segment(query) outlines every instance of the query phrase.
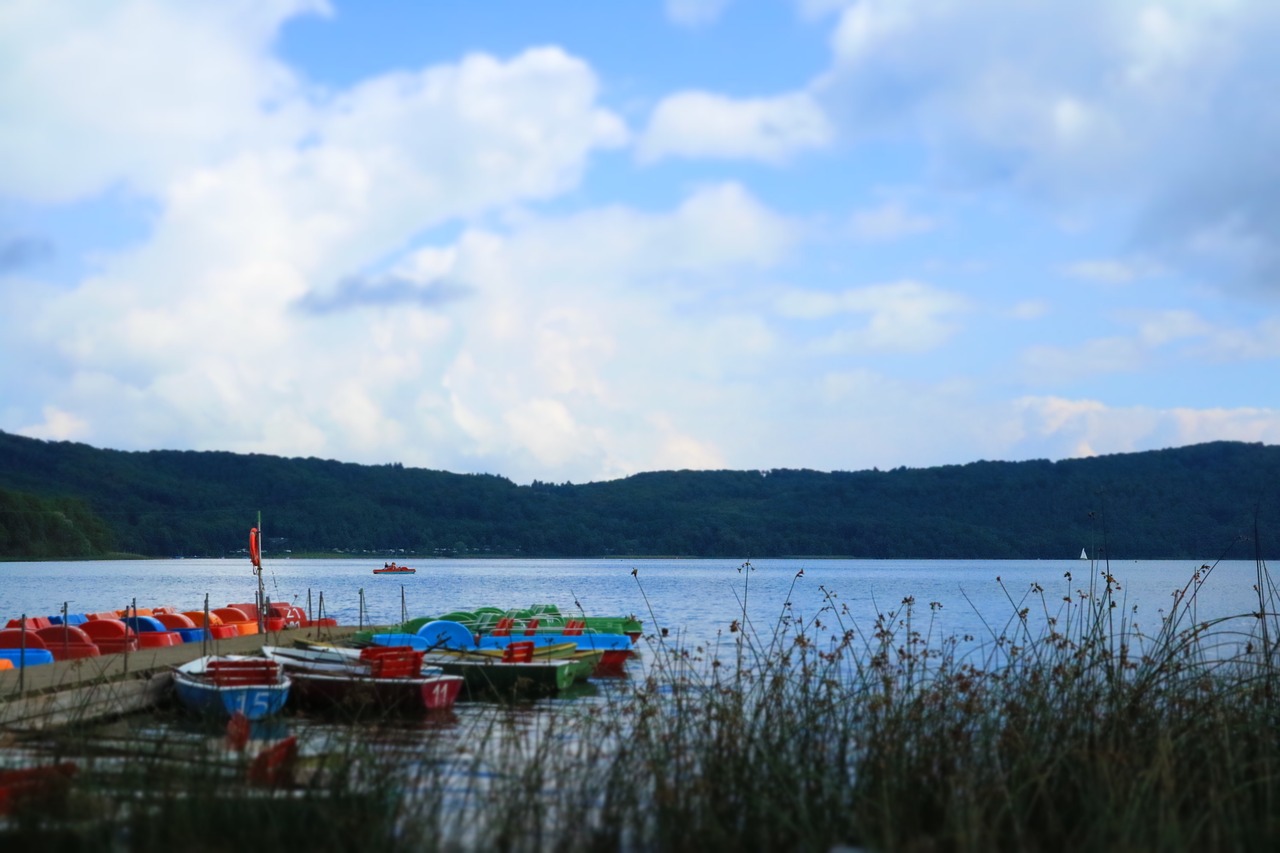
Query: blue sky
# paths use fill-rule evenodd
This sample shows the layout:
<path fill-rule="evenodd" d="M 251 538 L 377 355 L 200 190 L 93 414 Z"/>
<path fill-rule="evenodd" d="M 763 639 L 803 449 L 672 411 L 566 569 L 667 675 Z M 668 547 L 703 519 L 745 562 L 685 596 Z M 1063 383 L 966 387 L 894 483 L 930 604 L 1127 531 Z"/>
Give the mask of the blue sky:
<path fill-rule="evenodd" d="M 5 1 L 0 18 L 0 430 L 114 448 L 228 450 L 503 474 L 517 481 L 599 481 L 648 470 L 692 468 L 853 470 L 1143 451 L 1222 439 L 1279 443 L 1280 234 L 1280 5 L 1262 0 L 1087 0 L 1030 4 L 1017 0 L 631 0 L 614 3 L 265 0 L 190 3 Z"/>

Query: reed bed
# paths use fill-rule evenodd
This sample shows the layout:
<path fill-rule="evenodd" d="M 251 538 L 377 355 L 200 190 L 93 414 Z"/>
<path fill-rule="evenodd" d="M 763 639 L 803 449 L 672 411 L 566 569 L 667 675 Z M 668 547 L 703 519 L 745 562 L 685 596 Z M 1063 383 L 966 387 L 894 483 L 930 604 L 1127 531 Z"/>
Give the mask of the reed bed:
<path fill-rule="evenodd" d="M 1056 589 L 1009 590 L 1008 620 L 978 637 L 941 636 L 934 626 L 939 605 L 906 598 L 865 625 L 853 619 L 836 592 L 827 590 L 820 612 L 801 618 L 784 599 L 770 625 L 757 626 L 747 614 L 752 566 L 739 566 L 741 613 L 708 646 L 656 634 L 645 639 L 645 672 L 634 679 L 601 683 L 594 699 L 515 706 L 484 703 L 435 728 L 397 724 L 328 732 L 287 786 L 255 790 L 210 751 L 130 748 L 113 757 L 129 770 L 75 783 L 93 821 L 70 821 L 65 810 L 9 822 L 0 840 L 56 837 L 65 849 L 88 849 L 106 837 L 118 849 L 240 849 L 247 839 L 286 838 L 323 849 L 576 851 L 789 850 L 1253 850 L 1280 842 L 1280 636 L 1275 591 L 1264 564 L 1258 564 L 1256 611 L 1210 622 L 1197 621 L 1197 595 L 1215 567 L 1197 568 L 1150 633 L 1143 629 L 1105 563 L 1063 578 Z"/>

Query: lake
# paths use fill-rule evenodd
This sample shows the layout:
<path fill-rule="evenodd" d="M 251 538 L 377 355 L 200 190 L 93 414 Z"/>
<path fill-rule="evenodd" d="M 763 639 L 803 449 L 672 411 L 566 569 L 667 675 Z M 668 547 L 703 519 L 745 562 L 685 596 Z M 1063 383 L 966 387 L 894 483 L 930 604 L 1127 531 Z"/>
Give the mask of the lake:
<path fill-rule="evenodd" d="M 358 624 L 363 590 L 365 624 L 396 624 L 403 610 L 411 617 L 488 605 L 513 608 L 546 602 L 592 614 L 635 614 L 644 620 L 646 633 L 662 628 L 687 644 L 713 643 L 746 614 L 752 628 L 768 634 L 784 611 L 807 622 L 834 601 L 845 619 L 868 631 L 877 614 L 898 610 L 906 597 L 915 597 L 913 626 L 935 638 L 972 636 L 978 644 L 1007 629 L 1021 607 L 1029 607 L 1032 623 L 1059 612 L 1064 596 L 1078 597 L 1109 570 L 1121 587 L 1116 596 L 1125 615 L 1151 634 L 1200 564 L 1192 561 L 1004 561 L 765 559 L 753 561 L 658 559 L 429 559 L 408 562 L 418 570 L 414 575 L 372 575 L 382 559 L 274 559 L 266 555 L 262 583 L 269 599 L 317 609 L 322 595 L 326 614 L 345 624 Z M 201 610 L 207 593 L 211 607 L 253 600 L 257 581 L 246 558 L 0 563 L 0 619 L 58 614 L 65 603 L 71 613 L 169 605 Z M 1225 561 L 1215 566 L 1197 595 L 1197 621 L 1257 611 L 1255 562 Z M 1029 595 L 1034 583 L 1044 588 L 1043 596 Z"/>

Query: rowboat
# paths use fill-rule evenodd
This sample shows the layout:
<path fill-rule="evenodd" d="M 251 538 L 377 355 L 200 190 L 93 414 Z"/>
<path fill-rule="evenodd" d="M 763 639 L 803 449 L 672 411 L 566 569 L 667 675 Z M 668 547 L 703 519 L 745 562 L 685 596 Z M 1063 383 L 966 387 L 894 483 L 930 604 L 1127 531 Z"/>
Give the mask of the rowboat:
<path fill-rule="evenodd" d="M 550 694 L 564 689 L 575 681 L 587 679 L 595 670 L 600 661 L 600 652 L 578 650 L 576 643 L 541 643 L 533 638 L 519 638 L 500 646 L 482 646 L 462 624 L 446 621 L 435 621 L 423 626 L 409 641 L 416 647 L 427 649 L 428 659 L 445 668 L 469 665 L 468 686 L 504 692 L 519 687 L 531 693 Z M 508 684 L 508 678 L 534 681 L 527 685 Z M 380 643 L 388 643 L 387 634 L 373 639 Z M 533 678 L 533 667 L 542 667 Z M 500 670 L 489 668 L 494 666 L 506 667 Z"/>
<path fill-rule="evenodd" d="M 174 669 L 174 683 L 178 698 L 189 709 L 202 714 L 229 717 L 238 712 L 250 720 L 260 720 L 280 712 L 289 696 L 292 681 L 280 666 L 267 658 L 229 655 L 200 657 Z"/>
<path fill-rule="evenodd" d="M 311 644 L 302 648 L 263 646 L 264 654 L 284 667 L 294 680 L 296 698 L 299 704 L 313 707 L 338 708 L 356 711 L 372 708 L 385 712 L 415 713 L 448 709 L 452 707 L 463 685 L 463 679 L 434 667 L 423 667 L 423 652 L 406 647 L 372 647 L 360 649 L 318 644 Z"/>
<path fill-rule="evenodd" d="M 464 627 L 452 623 L 452 637 L 441 637 L 436 630 L 422 634 L 385 633 L 368 635 L 368 641 L 381 646 L 409 646 L 423 652 L 425 663 L 439 667 L 446 673 L 461 676 L 465 681 L 465 688 L 470 696 L 489 694 L 512 698 L 524 698 L 554 695 L 572 686 L 576 680 L 585 679 L 595 667 L 595 661 L 583 661 L 574 657 L 534 658 L 532 641 L 500 650 L 480 650 Z"/>

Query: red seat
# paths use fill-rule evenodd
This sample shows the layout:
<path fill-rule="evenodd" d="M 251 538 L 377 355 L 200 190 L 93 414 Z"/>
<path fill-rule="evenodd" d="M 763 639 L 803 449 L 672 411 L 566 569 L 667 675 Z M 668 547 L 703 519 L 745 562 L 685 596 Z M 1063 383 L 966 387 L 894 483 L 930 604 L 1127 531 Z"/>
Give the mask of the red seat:
<path fill-rule="evenodd" d="M 220 686 L 243 685 L 264 685 L 275 684 L 279 679 L 279 665 L 274 661 L 264 658 L 248 658 L 235 660 L 217 659 L 209 661 L 206 667 L 206 671 L 215 684 Z"/>
<path fill-rule="evenodd" d="M 514 619 L 509 617 L 500 618 L 490 633 L 493 636 L 509 636 L 514 625 Z"/>
<path fill-rule="evenodd" d="M 245 619 L 257 622 L 259 609 L 256 604 L 248 603 L 229 603 L 227 607 L 239 610 L 244 613 Z"/>
<path fill-rule="evenodd" d="M 83 630 L 99 648 L 102 653 L 118 653 L 128 651 L 136 651 L 138 647 L 138 635 L 128 628 L 122 620 L 101 618 L 88 620 L 79 627 Z"/>
<path fill-rule="evenodd" d="M 193 620 L 183 614 L 179 613 L 157 612 L 153 616 L 167 628 L 174 630 L 181 628 L 186 628 L 193 629 L 198 627 Z"/>
<path fill-rule="evenodd" d="M 183 644 L 183 639 L 179 633 L 170 631 L 161 632 L 151 631 L 144 631 L 137 635 L 138 647 L 143 648 L 157 648 L 177 646 Z"/>
<path fill-rule="evenodd" d="M 234 627 L 238 635 L 249 635 L 258 633 L 258 627 L 256 619 L 252 620 L 244 611 L 237 607 L 215 608 L 212 613 L 220 618 L 224 626 L 230 626 Z"/>
<path fill-rule="evenodd" d="M 505 662 L 531 662 L 533 659 L 534 645 L 533 641 L 516 641 L 507 645 L 504 650 L 502 660 Z"/>
<path fill-rule="evenodd" d="M 206 627 L 212 639 L 225 639 L 240 635 L 238 629 L 233 625 L 225 625 L 216 613 L 210 613 L 207 627 L 205 623 L 205 614 L 201 611 L 187 611 L 182 614 L 192 621 L 195 627 Z"/>
<path fill-rule="evenodd" d="M 70 626 L 49 626 L 36 632 L 57 661 L 77 659 L 100 656 L 101 651 L 95 642 L 80 627 Z"/>
<path fill-rule="evenodd" d="M 403 678 L 416 676 L 421 672 L 424 653 L 405 646 L 375 646 L 362 649 L 360 659 L 369 663 L 372 678 Z"/>
<path fill-rule="evenodd" d="M 15 627 L 0 629 L 0 648 L 6 648 L 19 649 L 23 648 L 32 649 L 43 649 L 47 648 L 37 631 L 29 629 L 25 630 Z"/>
<path fill-rule="evenodd" d="M 22 618 L 12 619 L 8 621 L 6 628 L 20 628 L 25 627 L 30 630 L 38 630 L 42 628 L 49 627 L 53 624 L 48 617 L 26 617 L 26 623 L 24 627 Z"/>

